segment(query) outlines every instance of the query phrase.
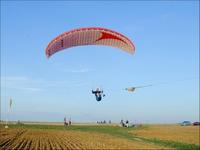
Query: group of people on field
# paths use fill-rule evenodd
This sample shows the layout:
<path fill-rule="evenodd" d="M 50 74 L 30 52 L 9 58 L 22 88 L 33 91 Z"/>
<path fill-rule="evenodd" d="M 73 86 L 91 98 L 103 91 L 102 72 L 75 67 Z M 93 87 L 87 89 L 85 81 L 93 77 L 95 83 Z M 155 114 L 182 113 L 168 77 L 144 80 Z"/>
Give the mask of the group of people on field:
<path fill-rule="evenodd" d="M 70 126 L 72 122 L 71 123 L 71 118 L 67 121 L 66 117 L 64 117 L 64 126 Z"/>
<path fill-rule="evenodd" d="M 69 118 L 68 122 L 65 116 L 64 118 L 64 126 L 70 126 L 72 124 L 71 119 L 72 118 Z M 121 126 L 124 127 L 129 127 L 129 122 L 127 119 L 124 123 L 123 118 L 120 122 Z M 107 123 L 104 119 L 104 121 L 97 121 L 97 124 L 106 124 Z M 110 119 L 108 123 L 110 124 L 111 124 L 111 120 Z"/>
<path fill-rule="evenodd" d="M 129 127 L 129 121 L 127 119 L 124 123 L 123 118 L 120 122 L 121 126 L 124 127 Z"/>
<path fill-rule="evenodd" d="M 97 124 L 108 124 L 106 123 L 111 124 L 111 120 L 110 119 L 107 123 L 104 119 L 104 121 L 97 121 Z"/>

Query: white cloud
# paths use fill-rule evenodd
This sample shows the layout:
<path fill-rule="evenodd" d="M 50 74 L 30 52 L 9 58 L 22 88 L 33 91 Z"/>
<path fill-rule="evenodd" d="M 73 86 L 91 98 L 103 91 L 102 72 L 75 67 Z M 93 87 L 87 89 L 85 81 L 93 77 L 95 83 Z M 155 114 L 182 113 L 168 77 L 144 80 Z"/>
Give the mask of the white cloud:
<path fill-rule="evenodd" d="M 11 87 L 18 90 L 32 91 L 33 92 L 41 91 L 45 90 L 40 88 L 26 87 Z"/>
<path fill-rule="evenodd" d="M 34 79 L 22 76 L 8 76 L 6 77 L 1 77 L 1 88 L 8 89 L 14 89 L 23 91 L 36 92 L 45 91 L 45 89 L 49 88 L 53 88 L 60 87 L 58 88 L 69 87 L 79 87 L 86 86 L 89 84 L 85 82 L 71 81 L 50 81 L 42 79 Z M 86 70 L 77 70 L 74 72 L 84 72 L 88 70 Z"/>
<path fill-rule="evenodd" d="M 4 88 L 9 89 L 7 88 L 12 89 L 13 89 L 25 91 L 29 91 L 34 92 L 39 91 L 43 91 L 43 89 L 38 87 L 37 88 L 36 81 L 31 79 L 27 77 L 21 76 L 8 76 L 6 77 L 1 77 L 1 87 Z"/>
<path fill-rule="evenodd" d="M 68 69 L 63 69 L 64 72 L 73 73 L 86 73 L 92 70 L 85 68 L 81 68 L 83 69 L 75 69 L 77 70 L 71 69 L 72 70 Z"/>

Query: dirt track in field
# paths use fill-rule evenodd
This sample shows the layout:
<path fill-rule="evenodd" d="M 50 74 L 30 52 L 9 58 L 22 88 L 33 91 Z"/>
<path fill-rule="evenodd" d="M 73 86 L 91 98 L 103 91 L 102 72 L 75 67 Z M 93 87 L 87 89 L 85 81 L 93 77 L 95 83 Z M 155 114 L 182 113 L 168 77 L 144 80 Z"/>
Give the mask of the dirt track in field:
<path fill-rule="evenodd" d="M 163 148 L 156 145 L 145 143 L 141 141 L 132 141 L 121 138 L 116 137 L 105 134 L 99 133 L 94 133 L 75 131 L 60 131 L 56 130 L 38 129 L 6 129 L 0 128 L 0 149 L 4 150 L 11 149 L 46 149 L 159 149 Z"/>

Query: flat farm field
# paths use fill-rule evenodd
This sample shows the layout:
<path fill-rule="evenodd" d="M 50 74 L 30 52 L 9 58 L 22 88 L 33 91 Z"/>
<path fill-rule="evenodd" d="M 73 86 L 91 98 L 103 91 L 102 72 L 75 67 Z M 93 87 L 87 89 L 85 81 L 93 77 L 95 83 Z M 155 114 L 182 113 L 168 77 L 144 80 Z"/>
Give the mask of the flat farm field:
<path fill-rule="evenodd" d="M 95 125 L 74 125 L 67 127 L 62 126 L 58 125 L 11 125 L 6 130 L 2 124 L 0 130 L 0 149 L 4 150 L 11 149 L 65 149 L 126 149 L 182 149 L 184 148 L 199 149 L 198 143 L 192 142 L 194 143 L 176 142 L 170 141 L 160 138 L 163 140 L 152 140 L 152 138 L 145 135 L 140 135 L 140 132 L 149 128 L 145 126 L 134 128 L 125 128 L 117 126 Z"/>
<path fill-rule="evenodd" d="M 180 142 L 184 143 L 200 145 L 200 126 L 189 126 L 171 125 L 148 125 L 150 126 L 145 126 L 147 127 L 139 130 L 132 131 L 130 132 L 134 134 L 133 135 L 141 137 L 151 138 L 165 140 Z"/>

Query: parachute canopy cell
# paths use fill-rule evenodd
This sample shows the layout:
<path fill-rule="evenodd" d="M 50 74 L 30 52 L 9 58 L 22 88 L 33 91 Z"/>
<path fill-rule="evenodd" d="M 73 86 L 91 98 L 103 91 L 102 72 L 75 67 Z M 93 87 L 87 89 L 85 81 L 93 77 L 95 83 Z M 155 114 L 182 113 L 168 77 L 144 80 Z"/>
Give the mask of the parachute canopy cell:
<path fill-rule="evenodd" d="M 72 47 L 76 46 L 89 45 L 102 45 L 109 46 L 121 49 L 131 54 L 133 54 L 135 50 L 135 47 L 131 40 L 129 39 L 125 36 L 119 33 L 118 32 L 103 28 L 95 27 L 90 27 L 88 28 L 81 28 L 72 30 L 64 33 L 58 36 L 49 43 L 46 49 L 46 56 L 49 57 L 53 55 L 55 53 L 62 50 Z"/>

